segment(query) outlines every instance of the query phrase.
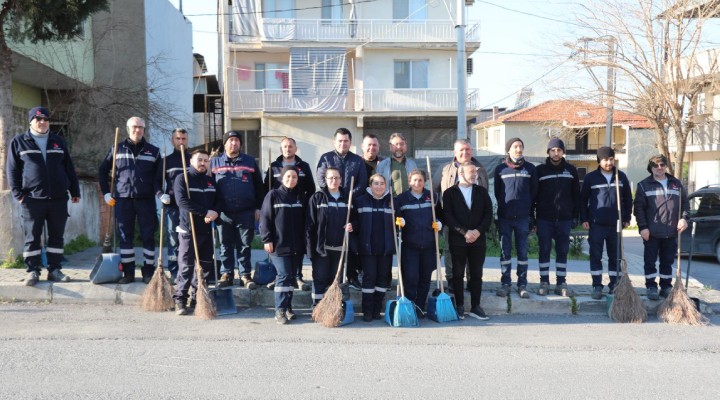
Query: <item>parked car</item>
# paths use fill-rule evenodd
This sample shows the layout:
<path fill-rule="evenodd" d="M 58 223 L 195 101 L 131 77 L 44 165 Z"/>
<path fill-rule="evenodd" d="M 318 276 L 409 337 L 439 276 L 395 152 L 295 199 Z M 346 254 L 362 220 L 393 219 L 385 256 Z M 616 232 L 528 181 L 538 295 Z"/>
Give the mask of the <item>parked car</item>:
<path fill-rule="evenodd" d="M 684 253 L 688 253 L 690 249 L 692 227 L 692 223 L 695 223 L 695 233 L 693 243 L 693 255 L 715 256 L 720 263 L 720 184 L 713 184 L 701 188 L 689 195 L 690 207 L 690 227 L 682 235 L 682 239 L 681 248 Z"/>

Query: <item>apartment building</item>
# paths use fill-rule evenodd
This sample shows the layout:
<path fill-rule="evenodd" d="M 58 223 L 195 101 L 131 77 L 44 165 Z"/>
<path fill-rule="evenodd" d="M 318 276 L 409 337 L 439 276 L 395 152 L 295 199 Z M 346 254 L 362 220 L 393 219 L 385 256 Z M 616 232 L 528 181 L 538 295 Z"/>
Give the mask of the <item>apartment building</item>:
<path fill-rule="evenodd" d="M 338 127 L 345 127 L 353 133 L 353 142 L 358 151 L 362 136 L 370 132 L 380 137 L 381 151 L 387 155 L 387 140 L 392 132 L 402 132 L 409 137 L 409 156 L 424 149 L 449 149 L 456 137 L 457 111 L 457 34 L 454 21 L 458 2 L 451 0 L 233 0 L 219 2 L 220 80 L 225 98 L 225 127 L 245 133 L 246 152 L 262 158 L 265 165 L 269 147 L 273 158 L 278 155 L 280 136 L 293 136 L 298 142 L 299 154 L 313 165 L 321 154 L 332 149 L 331 136 Z M 466 21 L 466 55 L 471 55 L 480 45 L 478 21 Z M 467 89 L 467 114 L 478 109 L 477 90 Z M 471 6 L 474 0 L 465 0 L 462 6 Z"/>

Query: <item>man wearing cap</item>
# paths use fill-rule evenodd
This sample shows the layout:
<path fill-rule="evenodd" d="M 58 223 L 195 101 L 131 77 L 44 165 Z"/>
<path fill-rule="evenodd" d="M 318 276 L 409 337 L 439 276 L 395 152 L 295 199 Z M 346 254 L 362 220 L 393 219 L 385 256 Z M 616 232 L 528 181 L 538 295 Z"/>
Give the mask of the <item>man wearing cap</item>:
<path fill-rule="evenodd" d="M 309 199 L 316 190 L 315 182 L 309 164 L 296 155 L 297 149 L 297 145 L 295 139 L 288 137 L 284 137 L 281 142 L 281 154 L 270 166 L 264 181 L 264 188 L 277 189 L 282 186 L 282 176 L 281 172 L 285 166 L 295 167 L 298 177 L 297 187 L 304 199 Z M 310 291 L 310 285 L 303 280 L 302 269 L 302 262 L 294 273 L 297 280 L 294 285 L 304 291 Z"/>
<path fill-rule="evenodd" d="M 494 173 L 494 193 L 497 203 L 498 228 L 500 233 L 501 247 L 501 280 L 502 286 L 497 290 L 496 295 L 504 298 L 509 295 L 512 282 L 511 278 L 512 238 L 514 233 L 517 258 L 517 291 L 521 298 L 529 298 L 529 293 L 526 288 L 527 282 L 528 256 L 528 235 L 532 224 L 531 211 L 537 191 L 537 172 L 535 167 L 532 163 L 525 161 L 523 154 L 524 144 L 520 138 L 511 138 L 506 143 L 506 151 L 507 155 L 502 163 L 497 166 Z"/>
<path fill-rule="evenodd" d="M 579 195 L 580 191 L 579 180 L 576 168 L 565 160 L 565 144 L 558 138 L 552 138 L 549 142 L 547 148 L 548 156 L 545 162 L 537 167 L 538 185 L 538 192 L 534 205 L 534 213 L 537 223 L 537 233 L 539 245 L 539 263 L 540 285 L 537 294 L 546 295 L 549 290 L 549 281 L 550 259 L 552 242 L 555 241 L 555 253 L 556 281 L 555 294 L 567 297 L 574 295 L 573 291 L 566 286 L 566 270 L 570 230 L 578 224 L 579 210 Z"/>
<path fill-rule="evenodd" d="M 42 267 L 41 252 L 41 240 L 43 229 L 47 226 L 47 242 L 45 243 L 47 255 L 48 281 L 67 282 L 71 279 L 63 274 L 61 263 L 64 251 L 64 234 L 68 213 L 68 190 L 73 203 L 78 203 L 80 199 L 79 184 L 68 149 L 62 137 L 49 131 L 49 110 L 43 107 L 35 107 L 30 110 L 28 116 L 30 127 L 26 133 L 15 136 L 10 143 L 6 165 L 7 177 L 12 195 L 21 204 L 23 228 L 25 239 L 23 254 L 27 274 L 24 279 L 24 285 L 33 286 L 38 282 Z"/>
<path fill-rule="evenodd" d="M 143 247 L 144 264 L 141 268 L 143 283 L 149 283 L 154 270 L 155 246 L 155 232 L 157 225 L 157 212 L 155 198 L 161 191 L 161 181 L 157 178 L 163 176 L 157 172 L 161 167 L 161 158 L 159 149 L 145 140 L 145 121 L 138 117 L 130 117 L 127 122 L 128 139 L 118 143 L 115 159 L 116 170 L 114 193 L 110 193 L 109 179 L 112 167 L 113 149 L 111 148 L 99 167 L 99 183 L 106 202 L 109 206 L 114 207 L 120 238 L 120 252 L 123 275 L 119 283 L 126 284 L 135 282 L 135 257 L 134 242 L 135 222 L 137 218 Z"/>
<path fill-rule="evenodd" d="M 643 240 L 644 248 L 644 266 L 646 291 L 648 299 L 657 301 L 661 297 L 666 298 L 672 290 L 672 267 L 677 247 L 677 235 L 686 229 L 689 216 L 689 204 L 686 191 L 679 180 L 665 171 L 669 163 L 664 155 L 657 155 L 650 158 L 647 169 L 651 175 L 638 183 L 634 203 L 634 211 L 640 234 Z M 658 275 L 656 264 L 659 256 L 660 290 L 659 294 L 655 279 Z"/>
<path fill-rule="evenodd" d="M 473 150 L 470 141 L 466 139 L 457 139 L 453 146 L 453 160 L 443 166 L 440 173 L 440 179 L 435 179 L 436 185 L 435 190 L 440 193 L 441 198 L 447 189 L 455 185 L 460 181 L 459 166 L 465 163 L 469 162 L 473 164 L 477 167 L 477 184 L 489 191 L 489 180 L 487 172 L 480 162 L 473 157 Z M 451 283 L 453 276 L 452 270 L 453 268 L 451 254 L 449 250 L 449 227 L 443 227 L 442 232 L 444 240 L 444 247 L 443 251 L 445 267 L 445 273 L 448 283 L 448 288 L 452 287 Z M 469 267 L 466 271 L 468 278 L 470 275 Z"/>
<path fill-rule="evenodd" d="M 240 133 L 236 131 L 227 131 L 224 136 L 224 153 L 211 159 L 211 171 L 215 178 L 218 195 L 222 200 L 220 220 L 218 231 L 220 242 L 221 277 L 217 285 L 224 287 L 233 285 L 235 264 L 237 260 L 241 283 L 248 289 L 254 289 L 258 286 L 251 280 L 251 246 L 255 232 L 255 222 L 259 220 L 259 214 L 265 193 L 261 172 L 254 157 L 241 152 L 242 148 L 242 138 Z"/>
<path fill-rule="evenodd" d="M 620 219 L 623 228 L 627 227 L 631 221 L 632 203 L 632 194 L 629 181 L 624 173 L 615 169 L 615 153 L 612 148 L 604 146 L 597 149 L 598 168 L 585 176 L 580 197 L 580 219 L 584 229 L 589 229 L 590 265 L 593 289 L 591 297 L 597 300 L 602 298 L 602 265 L 601 260 L 604 245 L 607 252 L 608 258 L 609 292 L 613 293 L 619 275 L 617 247 L 618 239 L 617 224 Z M 618 172 L 619 180 L 621 216 L 618 216 L 618 200 L 616 189 L 615 172 Z"/>
<path fill-rule="evenodd" d="M 165 175 L 165 180 L 166 186 L 160 196 L 164 209 L 164 214 L 166 219 L 165 223 L 168 240 L 168 270 L 171 275 L 171 283 L 173 283 L 178 273 L 178 251 L 179 242 L 177 228 L 180 222 L 180 218 L 178 205 L 175 200 L 173 185 L 177 176 L 183 175 L 181 151 L 181 146 L 185 148 L 185 158 L 188 163 L 190 159 L 190 155 L 187 150 L 187 131 L 181 127 L 173 130 L 171 137 L 173 148 L 173 152 L 165 157 L 164 164 L 166 169 L 159 168 L 158 172 Z M 162 175 L 160 179 L 162 183 Z"/>

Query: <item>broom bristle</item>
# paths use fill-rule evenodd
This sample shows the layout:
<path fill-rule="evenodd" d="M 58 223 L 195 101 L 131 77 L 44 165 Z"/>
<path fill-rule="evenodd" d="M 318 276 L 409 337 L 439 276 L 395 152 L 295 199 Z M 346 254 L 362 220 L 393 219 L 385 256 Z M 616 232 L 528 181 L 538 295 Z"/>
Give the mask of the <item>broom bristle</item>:
<path fill-rule="evenodd" d="M 440 293 L 436 299 L 436 312 L 437 322 L 449 322 L 458 320 L 458 316 L 450 296 L 444 293 Z"/>
<path fill-rule="evenodd" d="M 325 294 L 313 311 L 312 315 L 312 319 L 326 327 L 336 327 L 340 325 L 343 317 L 343 310 L 342 306 L 343 302 L 343 298 L 342 291 L 338 282 L 336 280 L 328 289 Z"/>
<path fill-rule="evenodd" d="M 613 320 L 623 323 L 641 323 L 647 321 L 647 312 L 646 307 L 633 287 L 628 274 L 624 273 L 621 277 L 617 285 L 614 290 L 614 298 L 611 307 L 610 314 Z"/>
<path fill-rule="evenodd" d="M 397 327 L 415 327 L 419 326 L 419 322 L 417 316 L 415 312 L 415 304 L 405 297 L 401 297 L 401 298 L 397 300 L 397 305 L 394 310 L 394 314 L 392 320 L 392 326 Z"/>
<path fill-rule="evenodd" d="M 194 313 L 196 317 L 205 320 L 210 320 L 217 317 L 217 309 L 213 299 L 210 295 L 205 281 L 202 275 L 202 269 L 198 264 L 195 269 L 198 281 L 196 297 L 197 304 Z"/>
<path fill-rule="evenodd" d="M 663 321 L 667 323 L 695 326 L 702 326 L 708 323 L 707 319 L 698 311 L 694 303 L 687 294 L 681 282 L 676 282 L 670 294 L 660 306 L 658 310 L 658 317 Z"/>
<path fill-rule="evenodd" d="M 142 305 L 143 310 L 148 311 L 159 312 L 168 311 L 174 307 L 174 302 L 172 296 L 172 288 L 160 264 L 156 269 L 152 277 L 143 294 Z"/>

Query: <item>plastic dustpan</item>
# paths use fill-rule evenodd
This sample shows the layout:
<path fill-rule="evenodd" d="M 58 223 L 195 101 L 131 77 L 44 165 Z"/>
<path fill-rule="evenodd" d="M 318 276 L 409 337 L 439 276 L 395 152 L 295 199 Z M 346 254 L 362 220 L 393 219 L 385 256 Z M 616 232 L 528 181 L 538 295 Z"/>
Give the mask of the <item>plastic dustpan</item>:
<path fill-rule="evenodd" d="M 95 265 L 94 265 L 89 278 L 91 283 L 95 284 L 116 283 L 122 278 L 121 263 L 121 258 L 119 254 L 115 253 L 103 253 L 97 257 Z"/>

